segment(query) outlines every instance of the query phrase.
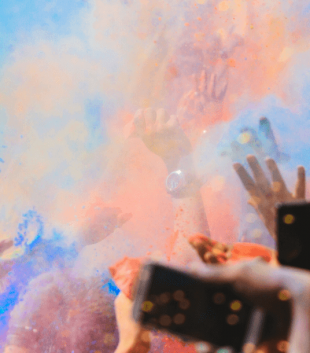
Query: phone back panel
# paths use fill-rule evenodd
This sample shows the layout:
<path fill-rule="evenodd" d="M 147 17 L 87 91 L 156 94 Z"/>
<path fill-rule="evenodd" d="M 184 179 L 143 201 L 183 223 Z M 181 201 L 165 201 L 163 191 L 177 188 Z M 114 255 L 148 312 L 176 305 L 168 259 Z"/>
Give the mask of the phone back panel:
<path fill-rule="evenodd" d="M 280 204 L 278 207 L 277 232 L 278 259 L 281 264 L 298 268 L 310 270 L 310 203 L 303 202 L 303 203 Z"/>
<path fill-rule="evenodd" d="M 249 321 L 253 308 L 232 290 L 231 286 L 208 283 L 200 279 L 179 271 L 156 264 L 146 265 L 142 272 L 134 307 L 134 317 L 144 325 L 167 331 L 171 333 L 197 340 L 206 341 L 216 345 L 233 347 L 236 351 L 240 351 L 244 341 Z"/>

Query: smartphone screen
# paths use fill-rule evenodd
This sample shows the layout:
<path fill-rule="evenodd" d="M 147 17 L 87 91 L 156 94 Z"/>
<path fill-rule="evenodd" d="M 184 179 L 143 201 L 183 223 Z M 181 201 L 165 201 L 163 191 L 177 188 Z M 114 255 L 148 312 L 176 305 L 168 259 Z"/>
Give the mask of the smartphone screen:
<path fill-rule="evenodd" d="M 284 265 L 310 270 L 310 258 L 309 254 L 310 246 L 310 203 L 304 202 L 294 202 L 296 203 L 281 204 L 278 206 L 277 223 L 277 236 L 278 258 L 279 262 Z"/>
<path fill-rule="evenodd" d="M 141 274 L 141 279 L 138 286 L 134 308 L 134 318 L 143 325 L 162 330 L 193 340 L 204 341 L 220 346 L 232 347 L 235 351 L 240 352 L 246 338 L 251 336 L 252 341 L 258 340 L 260 332 L 258 324 L 263 315 L 237 294 L 230 285 L 223 285 L 208 283 L 199 278 L 177 270 L 157 264 L 152 263 L 145 266 Z M 256 317 L 256 329 L 249 334 L 249 324 L 254 313 Z"/>

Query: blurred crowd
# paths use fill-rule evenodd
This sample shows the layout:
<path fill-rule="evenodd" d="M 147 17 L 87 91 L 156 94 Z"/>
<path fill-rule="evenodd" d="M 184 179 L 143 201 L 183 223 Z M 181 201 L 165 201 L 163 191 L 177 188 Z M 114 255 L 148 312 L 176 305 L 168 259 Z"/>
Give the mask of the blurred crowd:
<path fill-rule="evenodd" d="M 214 240 L 210 231 L 201 191 L 205 181 L 204 175 L 197 170 L 194 153 L 199 140 L 205 132 L 205 126 L 218 124 L 224 111 L 224 100 L 229 84 L 229 72 L 234 51 L 245 43 L 241 32 L 232 30 L 226 35 L 214 34 L 212 43 L 206 43 L 202 40 L 193 44 L 190 40 L 190 34 L 184 35 L 168 66 L 168 74 L 178 78 L 171 80 L 167 89 L 168 108 L 173 114 L 164 109 L 145 108 L 137 110 L 132 121 L 125 128 L 129 140 L 135 138 L 139 139 L 149 151 L 160 158 L 167 170 L 166 183 L 162 185 L 170 196 L 173 210 L 174 226 L 170 250 L 166 254 L 155 251 L 142 257 L 125 257 L 95 276 L 80 276 L 81 264 L 78 260 L 86 246 L 103 242 L 131 218 L 132 214 L 123 214 L 120 208 L 100 207 L 83 226 L 76 243 L 68 244 L 57 234 L 52 242 L 41 237 L 42 227 L 40 217 L 34 210 L 24 216 L 17 238 L 0 242 L 0 297 L 3 326 L 8 325 L 8 330 L 3 330 L 1 340 L 5 342 L 2 351 L 6 353 L 147 353 L 202 352 L 198 345 L 162 333 L 148 331 L 132 319 L 132 310 L 135 286 L 141 266 L 146 258 L 176 264 L 181 267 L 203 271 L 204 264 L 213 264 L 212 270 L 205 274 L 206 278 L 233 284 L 239 292 L 256 305 L 267 309 L 274 308 L 276 315 L 285 321 L 275 336 L 254 349 L 256 353 L 298 352 L 310 352 L 310 295 L 310 274 L 306 271 L 280 266 L 274 246 L 277 237 L 276 228 L 276 204 L 294 201 L 304 201 L 306 197 L 306 179 L 304 166 L 296 166 L 296 185 L 293 191 L 289 190 L 277 165 L 291 158 L 279 147 L 271 124 L 272 118 L 261 117 L 256 129 L 244 126 L 236 137 L 221 153 L 231 158 L 231 166 L 237 174 L 245 191 L 241 199 L 248 195 L 245 213 L 249 219 L 241 220 L 242 226 L 237 242 L 227 244 Z M 277 294 L 284 289 L 289 292 L 290 307 L 282 303 Z M 18 256 L 10 257 L 6 254 L 19 251 Z M 204 348 L 204 353 L 213 352 L 212 348 Z M 181 66 L 183 74 L 177 75 L 177 71 Z M 253 231 L 260 234 L 253 239 Z M 256 220 L 262 225 L 257 229 Z M 105 261 L 103 252 L 101 261 Z"/>

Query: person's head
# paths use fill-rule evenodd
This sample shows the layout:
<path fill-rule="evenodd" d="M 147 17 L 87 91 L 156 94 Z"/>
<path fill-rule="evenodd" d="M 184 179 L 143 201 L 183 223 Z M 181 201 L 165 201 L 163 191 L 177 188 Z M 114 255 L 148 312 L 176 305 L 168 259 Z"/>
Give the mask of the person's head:
<path fill-rule="evenodd" d="M 114 297 L 102 289 L 101 279 L 81 280 L 59 273 L 41 275 L 30 283 L 27 291 L 12 312 L 7 342 L 8 346 L 24 347 L 34 353 L 50 352 L 75 353 L 97 352 L 113 353 L 118 341 L 117 329 L 113 305 Z"/>

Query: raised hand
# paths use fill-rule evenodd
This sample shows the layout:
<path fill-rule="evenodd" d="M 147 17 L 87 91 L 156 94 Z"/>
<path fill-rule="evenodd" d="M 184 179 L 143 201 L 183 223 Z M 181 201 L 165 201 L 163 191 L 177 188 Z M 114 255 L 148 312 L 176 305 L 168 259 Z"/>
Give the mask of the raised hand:
<path fill-rule="evenodd" d="M 302 165 L 298 167 L 297 176 L 297 180 L 294 193 L 290 193 L 277 166 L 276 162 L 270 158 L 266 159 L 266 163 L 271 175 L 271 184 L 269 181 L 254 155 L 247 156 L 247 161 L 253 173 L 254 179 L 250 176 L 244 167 L 239 163 L 235 163 L 233 166 L 239 177 L 243 185 L 249 194 L 250 198 L 248 202 L 256 211 L 264 223 L 271 236 L 276 239 L 276 229 L 275 225 L 276 219 L 276 213 L 275 204 L 281 202 L 289 202 L 297 200 L 304 200 L 306 187 L 305 182 L 305 169 Z"/>
<path fill-rule="evenodd" d="M 169 171 L 171 171 L 177 168 L 179 163 L 182 158 L 189 155 L 192 150 L 191 144 L 180 126 L 176 116 L 169 116 L 167 112 L 163 109 L 156 110 L 149 108 L 147 109 L 141 109 L 136 112 L 134 119 L 134 124 L 136 133 L 141 139 L 149 150 L 163 159 Z"/>
<path fill-rule="evenodd" d="M 105 208 L 93 210 L 86 215 L 86 219 L 83 227 L 82 236 L 82 241 L 84 245 L 94 244 L 102 240 L 112 233 L 113 233 L 116 228 L 120 227 L 130 219 L 132 215 L 128 213 L 122 213 L 121 209 L 116 207 L 103 207 Z"/>
<path fill-rule="evenodd" d="M 246 156 L 249 154 L 254 154 L 260 162 L 264 160 L 267 157 L 273 158 L 277 163 L 286 162 L 290 159 L 290 156 L 280 150 L 273 131 L 270 120 L 263 116 L 259 121 L 258 129 L 245 126 L 239 130 L 239 134 L 235 137 L 234 141 L 230 142 L 220 150 L 220 155 L 225 156 L 229 155 L 233 161 L 242 163 L 246 162 Z"/>
<path fill-rule="evenodd" d="M 197 134 L 200 135 L 202 130 L 203 130 L 209 125 L 219 120 L 221 116 L 221 111 L 223 102 L 228 86 L 228 68 L 224 65 L 211 71 L 209 70 L 202 70 L 199 74 L 195 74 L 192 76 L 193 82 L 193 88 L 182 96 L 178 104 L 177 110 L 177 114 L 180 118 L 180 122 L 185 129 L 189 132 L 191 139 L 195 140 Z"/>

